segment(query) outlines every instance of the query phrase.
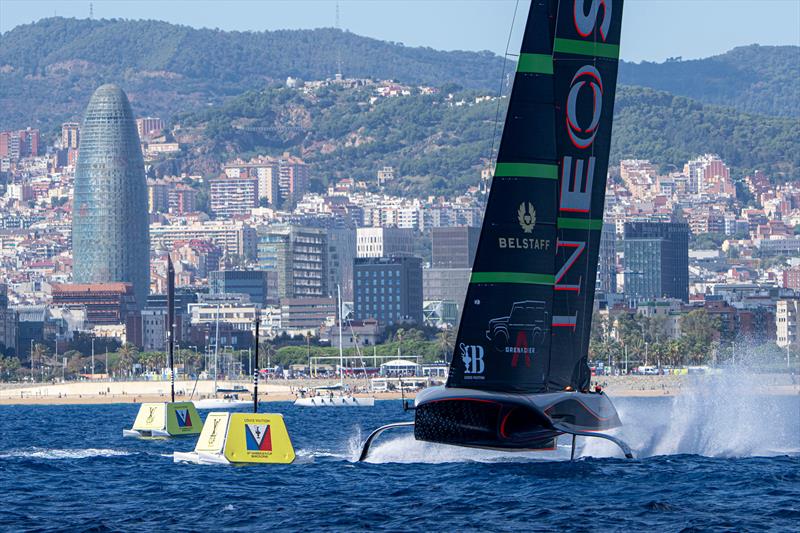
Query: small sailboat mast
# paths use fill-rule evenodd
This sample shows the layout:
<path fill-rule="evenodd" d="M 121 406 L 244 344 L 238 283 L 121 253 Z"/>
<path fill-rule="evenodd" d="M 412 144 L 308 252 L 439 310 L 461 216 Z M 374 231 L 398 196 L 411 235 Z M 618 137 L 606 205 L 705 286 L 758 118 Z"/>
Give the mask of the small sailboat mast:
<path fill-rule="evenodd" d="M 175 317 L 174 301 L 175 291 L 175 273 L 172 261 L 168 253 L 167 270 L 167 296 L 168 346 L 171 388 L 171 402 L 175 402 L 175 379 L 174 356 Z"/>
<path fill-rule="evenodd" d="M 343 389 L 344 383 L 344 366 L 343 349 L 342 328 L 343 312 L 341 298 L 340 285 L 337 284 L 338 317 L 339 346 L 339 354 L 340 361 L 339 363 L 340 385 Z"/>

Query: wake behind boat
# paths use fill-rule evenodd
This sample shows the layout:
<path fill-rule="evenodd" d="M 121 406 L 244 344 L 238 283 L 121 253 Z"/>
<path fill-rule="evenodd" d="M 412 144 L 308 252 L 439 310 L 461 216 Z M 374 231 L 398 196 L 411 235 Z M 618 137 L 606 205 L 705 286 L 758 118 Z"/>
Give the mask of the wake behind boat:
<path fill-rule="evenodd" d="M 538 0 L 531 4 L 480 236 L 447 383 L 421 392 L 415 400 L 415 421 L 385 425 L 371 434 L 363 446 L 361 461 L 367 457 L 371 443 L 383 430 L 413 426 L 415 439 L 462 446 L 510 450 L 553 450 L 558 435 L 571 433 L 574 456 L 576 435 L 609 439 L 621 447 L 627 457 L 633 456 L 626 444 L 612 436 L 596 432 L 618 427 L 622 424 L 610 399 L 598 388 L 591 392 L 588 351 L 608 164 L 622 16 L 622 1 Z"/>

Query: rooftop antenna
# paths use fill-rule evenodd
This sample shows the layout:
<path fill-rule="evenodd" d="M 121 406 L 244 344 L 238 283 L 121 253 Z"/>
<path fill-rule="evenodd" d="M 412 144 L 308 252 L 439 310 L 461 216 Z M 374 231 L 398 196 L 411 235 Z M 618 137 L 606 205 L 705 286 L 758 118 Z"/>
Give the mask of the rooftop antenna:
<path fill-rule="evenodd" d="M 339 82 L 342 78 L 342 66 L 341 47 L 341 43 L 337 47 L 337 69 L 335 77 Z M 335 28 L 340 31 L 340 9 L 338 0 L 337 0 L 336 4 L 335 19 Z"/>

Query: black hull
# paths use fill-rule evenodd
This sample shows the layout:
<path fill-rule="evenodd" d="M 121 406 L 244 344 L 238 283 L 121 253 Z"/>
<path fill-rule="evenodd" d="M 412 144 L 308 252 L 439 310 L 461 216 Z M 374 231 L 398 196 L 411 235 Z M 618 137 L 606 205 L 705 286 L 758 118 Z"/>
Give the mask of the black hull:
<path fill-rule="evenodd" d="M 599 393 L 562 392 L 532 395 L 436 387 L 422 392 L 416 402 L 414 434 L 417 440 L 471 447 L 512 450 L 553 450 L 558 435 L 575 432 L 595 432 L 619 427 L 621 423 L 613 405 L 606 395 Z"/>

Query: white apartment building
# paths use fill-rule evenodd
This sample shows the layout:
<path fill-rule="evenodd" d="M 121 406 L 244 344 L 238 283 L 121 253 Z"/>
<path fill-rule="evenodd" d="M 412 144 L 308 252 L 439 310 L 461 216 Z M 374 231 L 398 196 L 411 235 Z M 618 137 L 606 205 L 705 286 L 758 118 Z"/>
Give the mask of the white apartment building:
<path fill-rule="evenodd" d="M 777 345 L 784 348 L 792 345 L 797 346 L 800 341 L 800 320 L 798 320 L 800 312 L 800 299 L 777 300 L 775 317 L 776 327 L 776 341 Z"/>

